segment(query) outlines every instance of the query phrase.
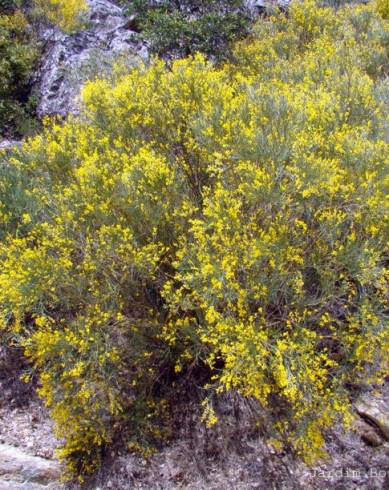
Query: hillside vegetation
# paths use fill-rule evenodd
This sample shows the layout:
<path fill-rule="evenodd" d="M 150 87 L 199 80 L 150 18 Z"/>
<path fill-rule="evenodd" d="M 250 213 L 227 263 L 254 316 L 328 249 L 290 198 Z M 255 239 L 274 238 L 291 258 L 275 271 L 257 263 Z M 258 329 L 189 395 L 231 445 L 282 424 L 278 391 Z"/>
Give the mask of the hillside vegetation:
<path fill-rule="evenodd" d="M 3 341 L 23 346 L 40 380 L 39 392 L 50 409 L 59 437 L 64 441 L 61 453 L 71 475 L 85 475 L 97 469 L 108 447 L 119 442 L 146 455 L 170 436 L 170 408 L 183 388 L 199 394 L 206 426 L 218 423 L 217 398 L 222 393 L 239 393 L 266 411 L 260 420 L 275 445 L 291 448 L 309 462 L 323 455 L 323 434 L 336 421 L 350 422 L 350 392 L 366 382 L 380 381 L 387 372 L 388 186 L 388 23 L 374 5 L 321 9 L 311 0 L 292 3 L 287 15 L 280 13 L 257 23 L 251 36 L 234 46 L 231 61 L 215 66 L 200 54 L 173 62 L 169 68 L 158 59 L 108 80 L 88 82 L 83 92 L 83 113 L 62 123 L 54 121 L 0 165 L 0 310 Z"/>
<path fill-rule="evenodd" d="M 13 135 L 27 132 L 31 122 L 33 103 L 32 99 L 29 100 L 30 90 L 29 83 L 34 66 L 38 58 L 39 50 L 37 40 L 29 29 L 28 22 L 21 10 L 15 9 L 11 2 L 0 2 L 0 135 L 8 134 Z"/>
<path fill-rule="evenodd" d="M 32 79 L 42 53 L 42 42 L 40 42 L 36 31 L 40 23 L 52 23 L 67 32 L 73 32 L 83 27 L 85 23 L 83 17 L 87 10 L 86 0 L 34 0 L 30 2 L 26 0 L 0 0 L 0 136 L 17 137 L 30 135 L 38 130 L 39 126 L 35 113 L 36 98 L 32 92 Z"/>
<path fill-rule="evenodd" d="M 248 34 L 250 26 L 253 20 L 253 13 L 243 0 L 165 0 L 157 2 L 153 0 L 122 0 L 121 4 L 128 5 L 129 13 L 135 14 L 143 36 L 149 43 L 152 53 L 169 58 L 179 55 L 183 56 L 198 52 L 220 59 L 224 59 L 229 56 L 232 43 Z"/>

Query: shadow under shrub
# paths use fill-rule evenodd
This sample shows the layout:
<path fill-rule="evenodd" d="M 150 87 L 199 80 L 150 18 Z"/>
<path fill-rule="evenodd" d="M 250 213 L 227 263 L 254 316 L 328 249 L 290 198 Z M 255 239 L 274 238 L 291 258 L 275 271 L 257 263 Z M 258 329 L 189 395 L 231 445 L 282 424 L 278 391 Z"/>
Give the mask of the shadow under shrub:
<path fill-rule="evenodd" d="M 331 10 L 309 1 L 292 5 L 288 17 L 277 16 L 258 24 L 252 38 L 235 46 L 235 63 L 217 68 L 200 56 L 174 62 L 168 71 L 162 61 L 137 67 L 116 81 L 95 81 L 84 87 L 84 112 L 61 125 L 54 122 L 39 136 L 31 140 L 7 163 L 29 176 L 25 189 L 40 211 L 21 234 L 7 232 L 0 247 L 0 300 L 3 326 L 19 337 L 40 376 L 41 392 L 56 422 L 58 435 L 64 439 L 62 454 L 73 474 L 94 472 L 109 445 L 119 441 L 146 454 L 169 436 L 169 400 L 182 382 L 204 392 L 201 403 L 205 425 L 218 423 L 217 394 L 233 391 L 262 405 L 275 444 L 291 446 L 309 462 L 323 454 L 323 432 L 337 420 L 349 421 L 348 385 L 380 380 L 387 372 L 387 271 L 385 264 L 387 241 L 387 124 L 386 119 L 387 23 L 368 6 Z M 191 375 L 205 365 L 204 379 Z"/>

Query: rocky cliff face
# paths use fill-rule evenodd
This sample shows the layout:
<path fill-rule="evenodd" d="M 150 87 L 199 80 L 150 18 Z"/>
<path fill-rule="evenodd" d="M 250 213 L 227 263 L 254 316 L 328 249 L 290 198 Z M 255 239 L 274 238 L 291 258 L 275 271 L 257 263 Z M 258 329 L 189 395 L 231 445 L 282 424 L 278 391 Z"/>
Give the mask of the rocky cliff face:
<path fill-rule="evenodd" d="M 89 10 L 86 22 L 87 27 L 82 31 L 71 34 L 64 33 L 55 27 L 42 27 L 40 35 L 44 48 L 41 64 L 35 76 L 35 83 L 38 100 L 37 112 L 39 117 L 57 114 L 63 116 L 70 112 L 76 112 L 79 103 L 78 96 L 82 85 L 86 79 L 101 74 L 110 61 L 119 55 L 126 53 L 127 58 L 138 56 L 144 58 L 148 56 L 147 48 L 134 30 L 134 25 L 121 8 L 109 0 L 88 0 Z"/>

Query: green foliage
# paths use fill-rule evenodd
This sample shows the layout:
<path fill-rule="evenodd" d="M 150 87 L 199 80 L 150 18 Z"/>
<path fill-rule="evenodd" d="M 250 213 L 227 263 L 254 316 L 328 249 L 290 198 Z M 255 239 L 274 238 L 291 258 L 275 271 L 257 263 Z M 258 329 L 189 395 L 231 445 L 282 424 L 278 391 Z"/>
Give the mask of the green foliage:
<path fill-rule="evenodd" d="M 34 222 L 38 220 L 39 214 L 39 203 L 30 194 L 28 188 L 28 182 L 29 176 L 27 172 L 21 170 L 17 164 L 9 164 L 5 162 L 0 162 L 0 241 L 4 241 L 9 234 L 17 237 L 25 235 L 31 228 Z M 2 160 L 6 159 L 3 153 Z"/>
<path fill-rule="evenodd" d="M 17 6 L 17 2 L 16 2 L 13 0 L 0 0 L 0 12 L 5 13 L 3 12 L 8 12 L 14 10 Z"/>
<path fill-rule="evenodd" d="M 22 9 L 28 7 L 30 3 L 29 0 L 0 0 L 0 13 L 7 13 Z"/>
<path fill-rule="evenodd" d="M 219 59 L 228 57 L 231 43 L 247 34 L 251 19 L 249 10 L 244 7 L 244 2 L 240 0 L 224 0 L 220 1 L 210 0 L 186 1 L 188 0 L 158 2 L 147 0 L 136 0 L 130 3 L 129 9 L 131 13 L 136 13 L 139 17 L 144 36 L 150 43 L 151 51 L 156 54 L 164 56 L 180 56 L 200 52 L 210 56 L 215 56 Z"/>
<path fill-rule="evenodd" d="M 29 28 L 27 21 L 20 10 L 4 14 L 0 11 L 0 133 L 5 134 L 21 133 L 31 117 L 34 108 L 28 102 L 30 91 L 29 81 L 39 53 L 39 49 L 36 41 Z"/>
<path fill-rule="evenodd" d="M 266 409 L 274 436 L 291 445 L 309 461 L 323 454 L 323 432 L 337 420 L 349 421 L 348 386 L 379 379 L 387 373 L 388 331 L 387 327 L 388 155 L 388 80 L 387 23 L 369 6 L 323 10 L 310 0 L 293 4 L 288 16 L 279 15 L 258 23 L 251 38 L 236 45 L 233 62 L 217 68 L 200 55 L 173 63 L 169 71 L 162 61 L 136 67 L 127 74 L 86 84 L 84 91 L 85 108 L 79 117 L 70 117 L 63 126 L 55 122 L 8 161 L 10 181 L 0 197 L 7 222 L 0 247 L 0 309 L 3 329 L 22 341 L 41 378 L 41 390 L 64 443 L 61 453 L 72 473 L 89 473 L 97 467 L 106 447 L 120 439 L 130 447 L 146 450 L 168 435 L 166 390 L 175 391 L 182 374 L 188 383 L 196 366 L 207 366 L 210 373 L 206 386 L 211 401 L 204 400 L 204 418 L 209 426 L 218 420 L 211 403 L 212 393 L 233 390 L 254 399 Z M 18 188 L 24 182 L 19 204 L 11 205 L 12 188 Z"/>

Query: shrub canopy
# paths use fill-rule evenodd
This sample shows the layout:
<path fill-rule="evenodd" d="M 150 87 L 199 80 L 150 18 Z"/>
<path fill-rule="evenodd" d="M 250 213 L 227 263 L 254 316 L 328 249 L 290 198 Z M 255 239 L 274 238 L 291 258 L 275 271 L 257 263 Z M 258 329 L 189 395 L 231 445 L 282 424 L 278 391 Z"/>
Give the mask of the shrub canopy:
<path fill-rule="evenodd" d="M 174 62 L 169 71 L 161 61 L 139 66 L 114 81 L 93 81 L 84 88 L 84 112 L 61 125 L 55 122 L 7 162 L 13 178 L 0 196 L 3 240 L 0 250 L 0 300 L 3 330 L 24 344 L 40 375 L 42 393 L 64 441 L 62 455 L 73 472 L 93 472 L 105 447 L 120 436 L 135 449 L 165 437 L 162 427 L 167 411 L 164 393 L 199 365 L 208 367 L 206 416 L 210 425 L 218 419 L 211 406 L 215 393 L 234 390 L 264 406 L 274 435 L 290 444 L 308 460 L 322 454 L 323 431 L 338 419 L 348 419 L 348 387 L 383 377 L 388 344 L 387 315 L 388 155 L 388 73 L 387 24 L 370 6 L 344 7 L 335 12 L 309 1 L 293 3 L 288 16 L 279 15 L 258 23 L 252 37 L 235 46 L 234 62 L 218 68 L 200 56 Z M 19 210 L 8 203 L 10 191 L 23 181 Z"/>

